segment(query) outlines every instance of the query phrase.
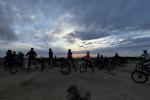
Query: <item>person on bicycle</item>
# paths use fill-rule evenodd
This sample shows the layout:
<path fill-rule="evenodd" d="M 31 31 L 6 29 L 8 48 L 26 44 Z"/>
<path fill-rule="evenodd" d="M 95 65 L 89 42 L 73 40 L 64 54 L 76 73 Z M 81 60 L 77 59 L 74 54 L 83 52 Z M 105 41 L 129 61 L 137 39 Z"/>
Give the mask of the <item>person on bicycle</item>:
<path fill-rule="evenodd" d="M 51 48 L 49 50 L 49 68 L 51 66 L 52 68 L 53 64 L 53 52 Z"/>
<path fill-rule="evenodd" d="M 28 63 L 27 68 L 28 66 L 27 70 L 28 72 L 30 65 L 31 67 L 31 63 L 37 56 L 37 54 L 34 50 L 34 48 L 30 48 L 32 49 L 25 55 L 28 57 Z"/>
<path fill-rule="evenodd" d="M 74 60 L 73 59 L 72 53 L 71 49 L 68 49 L 68 54 L 67 59 L 70 61 Z"/>
<path fill-rule="evenodd" d="M 96 62 L 99 66 L 101 63 L 101 58 L 99 53 L 98 53 L 96 58 Z"/>
<path fill-rule="evenodd" d="M 86 56 L 83 57 L 83 59 L 87 62 L 85 63 L 89 64 L 89 66 L 93 72 L 94 70 L 94 69 L 92 65 L 90 54 L 90 52 L 87 52 Z"/>
<path fill-rule="evenodd" d="M 24 54 L 20 51 L 19 50 L 17 57 L 17 61 L 23 70 L 24 69 L 25 69 L 23 65 L 24 65 L 25 59 Z"/>
<path fill-rule="evenodd" d="M 143 54 L 139 57 L 143 58 L 144 62 L 150 61 L 150 54 L 146 51 L 148 50 L 143 50 Z"/>
<path fill-rule="evenodd" d="M 4 65 L 6 65 L 4 67 L 7 71 L 7 67 L 9 67 L 11 65 L 13 58 L 12 54 L 12 50 L 8 50 L 6 53 Z"/>
<path fill-rule="evenodd" d="M 96 58 L 96 62 L 99 63 L 100 58 L 100 54 L 98 53 Z"/>
<path fill-rule="evenodd" d="M 68 53 L 67 57 L 68 61 L 74 69 L 76 72 L 77 70 L 77 69 L 74 62 L 71 49 L 68 49 Z"/>
<path fill-rule="evenodd" d="M 12 56 L 14 61 L 17 63 L 16 60 L 17 62 L 17 55 L 15 51 L 13 51 Z"/>
<path fill-rule="evenodd" d="M 118 53 L 115 53 L 115 56 L 113 57 L 113 61 L 118 64 L 120 63 L 120 57 Z"/>
<path fill-rule="evenodd" d="M 55 56 L 53 60 L 54 67 L 55 66 L 57 66 L 57 56 Z"/>
<path fill-rule="evenodd" d="M 149 65 L 150 67 L 150 54 L 146 51 L 148 50 L 143 50 L 143 54 L 140 56 L 143 60 L 142 63 L 143 61 L 144 65 L 148 67 Z"/>

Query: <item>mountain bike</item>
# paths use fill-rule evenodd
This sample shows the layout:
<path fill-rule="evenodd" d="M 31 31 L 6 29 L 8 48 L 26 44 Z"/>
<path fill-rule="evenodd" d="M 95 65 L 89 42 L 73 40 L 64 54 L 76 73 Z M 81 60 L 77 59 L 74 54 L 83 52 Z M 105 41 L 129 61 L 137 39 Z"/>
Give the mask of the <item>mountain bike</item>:
<path fill-rule="evenodd" d="M 95 67 L 99 70 L 106 69 L 109 73 L 112 69 L 113 71 L 116 67 L 114 66 L 116 66 L 114 62 L 113 61 L 109 59 L 106 59 L 100 62 L 95 62 Z"/>
<path fill-rule="evenodd" d="M 148 81 L 148 77 L 150 76 L 150 67 L 148 66 L 144 66 L 142 63 L 138 63 L 135 68 L 135 72 L 134 70 L 131 74 L 131 79 L 137 83 L 144 83 Z"/>
<path fill-rule="evenodd" d="M 28 62 L 26 71 L 32 70 L 30 69 L 33 67 L 37 69 L 40 67 L 40 63 L 39 59 L 35 58 L 36 59 L 28 59 Z"/>
<path fill-rule="evenodd" d="M 95 71 L 96 69 L 96 64 L 92 62 L 84 61 L 80 66 L 80 73 L 82 73 L 86 72 L 88 68 L 91 68 L 92 71 Z"/>
<path fill-rule="evenodd" d="M 75 72 L 78 71 L 78 67 L 79 69 L 78 65 L 79 66 L 77 61 L 65 61 L 61 63 L 61 72 L 66 75 L 70 74 L 72 70 L 73 68 Z"/>

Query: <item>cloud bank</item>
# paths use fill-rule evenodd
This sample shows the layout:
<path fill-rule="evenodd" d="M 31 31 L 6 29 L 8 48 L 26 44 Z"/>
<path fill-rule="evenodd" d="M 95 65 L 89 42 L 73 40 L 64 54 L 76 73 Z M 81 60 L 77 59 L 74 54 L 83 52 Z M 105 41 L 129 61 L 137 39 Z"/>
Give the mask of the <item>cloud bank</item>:
<path fill-rule="evenodd" d="M 16 49 L 26 50 L 30 48 L 30 47 L 34 47 L 40 51 L 44 52 L 48 50 L 48 48 L 52 48 L 58 53 L 66 53 L 67 49 L 71 48 L 75 52 L 81 52 L 90 51 L 94 53 L 100 52 L 107 54 L 111 54 L 115 52 L 119 52 L 125 55 L 134 55 L 144 49 L 150 49 L 149 41 L 150 35 L 149 36 L 150 28 L 150 15 L 149 11 L 150 7 L 150 1 L 146 0 L 117 0 L 113 1 L 107 0 L 22 0 L 20 3 L 20 0 L 0 0 L 0 44 L 2 50 L 12 49 L 17 50 Z"/>

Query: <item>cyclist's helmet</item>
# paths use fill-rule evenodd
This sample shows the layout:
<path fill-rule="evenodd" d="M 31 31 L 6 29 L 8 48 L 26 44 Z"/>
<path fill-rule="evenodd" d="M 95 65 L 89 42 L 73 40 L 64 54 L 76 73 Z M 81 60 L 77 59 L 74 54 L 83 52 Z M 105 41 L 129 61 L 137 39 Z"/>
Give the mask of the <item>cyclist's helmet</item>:
<path fill-rule="evenodd" d="M 31 48 L 31 51 L 35 50 L 33 49 L 35 48 Z"/>
<path fill-rule="evenodd" d="M 90 52 L 87 52 L 87 54 L 90 54 Z"/>

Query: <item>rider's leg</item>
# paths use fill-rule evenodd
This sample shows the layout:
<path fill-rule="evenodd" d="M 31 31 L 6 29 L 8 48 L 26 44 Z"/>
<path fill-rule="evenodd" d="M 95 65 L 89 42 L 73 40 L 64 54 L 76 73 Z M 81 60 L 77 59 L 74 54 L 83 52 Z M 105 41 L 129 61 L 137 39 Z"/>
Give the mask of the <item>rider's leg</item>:
<path fill-rule="evenodd" d="M 93 72 L 94 70 L 94 69 L 92 65 L 92 63 L 93 62 L 89 61 L 88 60 L 89 66 L 90 67 Z"/>
<path fill-rule="evenodd" d="M 27 68 L 27 72 L 29 70 L 31 66 L 31 61 L 33 60 L 29 59 L 28 61 Z"/>
<path fill-rule="evenodd" d="M 76 70 L 77 72 L 77 69 L 75 63 L 73 59 L 70 59 L 69 61 L 75 72 Z"/>
<path fill-rule="evenodd" d="M 53 67 L 52 66 L 52 60 L 53 59 L 49 58 L 49 68 Z"/>
<path fill-rule="evenodd" d="M 150 61 L 148 61 L 143 64 L 145 70 L 149 70 L 150 72 Z"/>

